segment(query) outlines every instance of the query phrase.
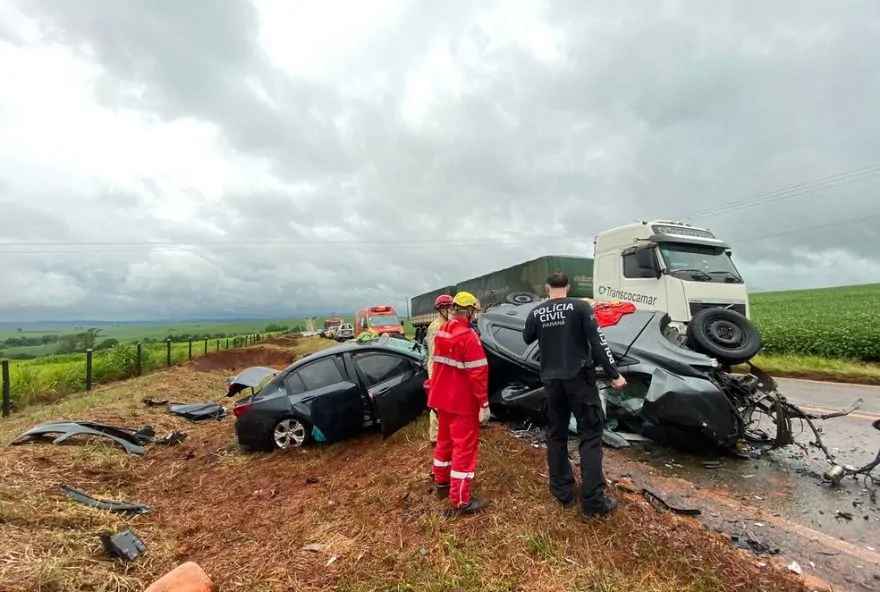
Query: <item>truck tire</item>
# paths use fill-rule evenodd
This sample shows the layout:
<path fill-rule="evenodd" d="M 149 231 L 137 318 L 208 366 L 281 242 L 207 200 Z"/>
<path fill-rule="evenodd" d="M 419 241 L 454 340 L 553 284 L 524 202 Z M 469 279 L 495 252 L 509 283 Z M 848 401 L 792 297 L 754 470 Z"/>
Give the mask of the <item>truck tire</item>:
<path fill-rule="evenodd" d="M 541 299 L 537 294 L 525 292 L 515 292 L 505 296 L 505 302 L 516 305 L 528 304 L 539 301 Z"/>
<path fill-rule="evenodd" d="M 726 308 L 714 307 L 704 309 L 695 314 L 687 326 L 687 346 L 696 351 L 714 357 L 722 364 L 733 366 L 747 362 L 759 352 L 762 346 L 762 338 L 756 326 L 742 314 Z"/>

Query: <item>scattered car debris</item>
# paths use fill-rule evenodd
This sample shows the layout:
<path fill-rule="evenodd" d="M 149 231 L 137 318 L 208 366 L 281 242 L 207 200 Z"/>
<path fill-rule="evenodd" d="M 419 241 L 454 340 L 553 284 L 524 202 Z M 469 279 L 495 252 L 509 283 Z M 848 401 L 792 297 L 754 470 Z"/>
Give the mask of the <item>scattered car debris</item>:
<path fill-rule="evenodd" d="M 82 490 L 68 485 L 62 484 L 60 487 L 61 491 L 70 499 L 78 503 L 95 508 L 129 514 L 145 514 L 150 512 L 150 507 L 142 504 L 103 499 L 96 498 Z"/>
<path fill-rule="evenodd" d="M 320 553 L 327 549 L 327 545 L 318 543 L 314 543 L 306 545 L 302 549 L 302 550 L 310 552 Z"/>
<path fill-rule="evenodd" d="M 205 403 L 182 404 L 172 404 L 167 407 L 171 413 L 185 418 L 192 422 L 197 422 L 212 419 L 219 420 L 227 415 L 226 409 L 222 406 L 213 402 L 203 402 Z"/>
<path fill-rule="evenodd" d="M 110 556 L 124 559 L 128 561 L 132 561 L 142 554 L 146 549 L 146 545 L 139 536 L 129 529 L 116 534 L 112 534 L 108 532 L 102 532 L 99 536 L 105 551 Z"/>
<path fill-rule="evenodd" d="M 835 487 L 839 485 L 845 476 L 849 475 L 855 478 L 859 476 L 863 476 L 866 486 L 869 481 L 872 485 L 880 484 L 880 477 L 875 477 L 872 473 L 880 464 L 880 449 L 873 460 L 861 467 L 857 468 L 851 465 L 841 466 L 834 461 L 834 457 L 821 442 L 821 438 L 817 430 L 810 424 L 813 429 L 816 439 L 816 443 L 824 452 L 828 460 L 832 465 L 822 476 L 824 482 L 829 483 Z M 880 418 L 873 421 L 871 425 L 875 429 L 880 430 Z"/>
<path fill-rule="evenodd" d="M 59 434 L 51 443 L 58 444 L 78 435 L 91 436 L 98 436 L 108 438 L 116 442 L 128 453 L 143 456 L 146 452 L 144 445 L 150 442 L 151 438 L 155 434 L 151 427 L 145 426 L 136 431 L 132 431 L 91 421 L 82 421 L 61 420 L 45 422 L 25 432 L 10 442 L 11 445 L 18 445 L 48 435 Z"/>
<path fill-rule="evenodd" d="M 164 445 L 171 446 L 179 444 L 186 440 L 188 436 L 186 432 L 178 432 L 170 432 L 163 437 L 153 442 L 158 445 Z"/>
<path fill-rule="evenodd" d="M 803 574 L 802 573 L 802 569 L 800 565 L 797 561 L 793 561 L 788 565 L 788 569 L 793 572 L 799 575 Z"/>
<path fill-rule="evenodd" d="M 645 498 L 659 513 L 667 510 L 679 515 L 694 516 L 698 516 L 702 514 L 701 510 L 696 508 L 686 508 L 674 507 L 654 493 L 647 489 L 643 488 L 642 490 L 642 494 Z"/>
<path fill-rule="evenodd" d="M 751 534 L 747 534 L 746 537 L 741 537 L 737 535 L 731 535 L 731 542 L 735 547 L 747 550 L 759 556 L 766 555 L 778 555 L 780 552 L 780 548 L 772 547 L 755 539 Z"/>
<path fill-rule="evenodd" d="M 169 400 L 165 399 L 159 400 L 150 398 L 146 398 L 142 400 L 143 404 L 147 406 L 161 406 L 168 405 Z"/>

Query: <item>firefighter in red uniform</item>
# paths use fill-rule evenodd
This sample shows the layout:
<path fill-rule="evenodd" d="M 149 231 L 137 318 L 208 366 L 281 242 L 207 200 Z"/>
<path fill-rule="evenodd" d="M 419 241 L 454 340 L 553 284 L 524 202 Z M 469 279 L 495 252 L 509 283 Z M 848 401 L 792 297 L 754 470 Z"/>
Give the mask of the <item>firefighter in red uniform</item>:
<path fill-rule="evenodd" d="M 489 420 L 488 391 L 488 365 L 485 353 L 478 337 L 470 325 L 480 308 L 478 300 L 470 293 L 460 292 L 453 298 L 453 317 L 441 326 L 436 335 L 434 344 L 432 377 L 430 383 L 428 407 L 438 411 L 438 434 L 433 463 L 433 479 L 439 494 L 448 491 L 453 510 L 464 513 L 470 513 L 481 509 L 486 502 L 470 495 L 470 484 L 475 475 L 480 429 L 480 425 Z"/>

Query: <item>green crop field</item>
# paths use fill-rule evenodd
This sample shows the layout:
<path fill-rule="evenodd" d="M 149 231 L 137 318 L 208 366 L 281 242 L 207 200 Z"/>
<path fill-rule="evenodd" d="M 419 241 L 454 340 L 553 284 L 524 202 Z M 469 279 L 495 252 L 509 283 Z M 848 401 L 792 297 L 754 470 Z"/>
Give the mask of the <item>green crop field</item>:
<path fill-rule="evenodd" d="M 306 326 L 303 320 L 283 319 L 271 321 L 264 320 L 224 323 L 179 323 L 134 325 L 130 324 L 107 324 L 96 327 L 99 331 L 93 347 L 99 350 L 101 342 L 114 341 L 121 344 L 141 342 L 147 343 L 163 341 L 167 338 L 177 341 L 185 341 L 190 338 L 197 340 L 207 337 L 214 339 L 273 331 L 282 327 L 292 328 L 299 324 Z M 64 352 L 59 349 L 64 339 L 88 330 L 88 326 L 70 326 L 50 328 L 29 328 L 20 330 L 7 326 L 0 326 L 0 357 L 7 357 L 13 359 L 32 359 Z M 22 340 L 27 340 L 28 345 L 15 345 Z M 36 345 L 30 345 L 31 341 L 47 341 Z"/>
<path fill-rule="evenodd" d="M 23 406 L 54 401 L 67 394 L 86 390 L 86 353 L 72 353 L 64 355 L 52 355 L 30 360 L 14 360 L 10 362 L 10 393 L 14 406 Z M 131 377 L 137 375 L 137 350 L 135 344 L 121 344 L 107 350 L 94 352 L 92 362 L 92 384 L 100 384 Z M 141 372 L 146 373 L 167 366 L 167 343 L 142 345 L 141 356 Z M 245 335 L 227 338 L 209 340 L 207 346 L 208 353 L 245 344 Z M 171 343 L 171 365 L 187 362 L 190 354 L 188 342 Z M 192 351 L 193 358 L 205 353 L 204 341 L 193 342 Z M 262 333 L 263 339 L 279 335 Z"/>
<path fill-rule="evenodd" d="M 762 334 L 764 341 L 763 355 L 819 356 L 836 359 L 847 359 L 868 362 L 880 362 L 880 284 L 861 285 L 807 290 L 750 294 L 751 315 Z"/>

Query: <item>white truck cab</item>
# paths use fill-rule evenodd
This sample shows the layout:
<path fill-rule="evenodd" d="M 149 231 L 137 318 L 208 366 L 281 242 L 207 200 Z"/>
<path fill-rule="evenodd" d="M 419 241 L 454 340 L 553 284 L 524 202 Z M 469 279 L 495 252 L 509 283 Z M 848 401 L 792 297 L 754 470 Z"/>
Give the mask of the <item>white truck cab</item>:
<path fill-rule="evenodd" d="M 669 220 L 652 220 L 625 225 L 599 233 L 594 240 L 594 278 L 593 299 L 599 301 L 630 301 L 639 309 L 668 312 L 671 321 L 670 325 L 682 334 L 693 316 L 705 308 L 728 308 L 750 319 L 750 310 L 746 284 L 731 258 L 731 247 L 708 230 Z"/>

